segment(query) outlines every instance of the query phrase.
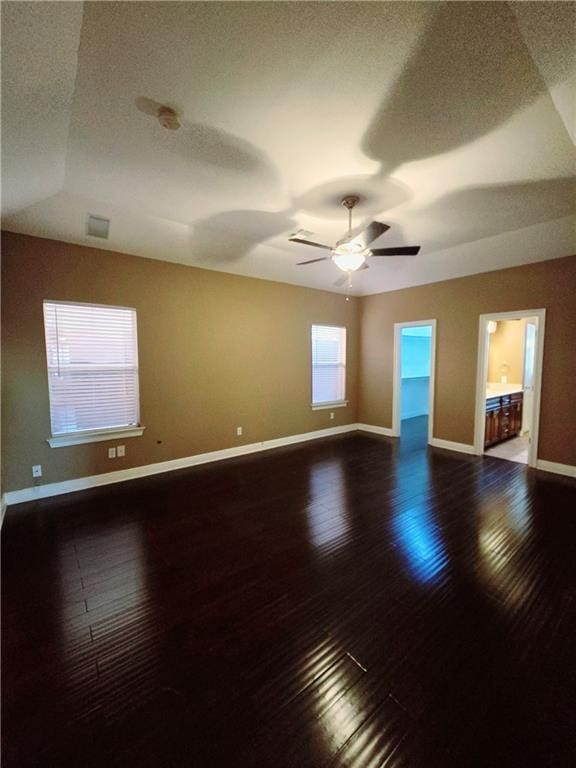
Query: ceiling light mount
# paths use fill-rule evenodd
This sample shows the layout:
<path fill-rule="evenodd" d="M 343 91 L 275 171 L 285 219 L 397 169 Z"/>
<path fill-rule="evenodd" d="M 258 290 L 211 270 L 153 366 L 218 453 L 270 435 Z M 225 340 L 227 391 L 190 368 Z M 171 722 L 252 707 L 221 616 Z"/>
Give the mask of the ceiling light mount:
<path fill-rule="evenodd" d="M 176 130 L 180 128 L 180 122 L 177 113 L 173 108 L 166 106 L 160 106 L 157 111 L 157 115 L 160 125 L 165 128 L 171 130 Z"/>
<path fill-rule="evenodd" d="M 360 202 L 360 197 L 357 195 L 346 195 L 341 199 L 341 204 L 350 211 Z"/>

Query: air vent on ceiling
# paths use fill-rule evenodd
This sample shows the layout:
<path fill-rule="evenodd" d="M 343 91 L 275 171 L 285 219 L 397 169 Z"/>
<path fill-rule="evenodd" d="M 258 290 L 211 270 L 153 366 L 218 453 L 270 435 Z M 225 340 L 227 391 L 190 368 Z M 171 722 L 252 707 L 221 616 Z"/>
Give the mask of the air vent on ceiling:
<path fill-rule="evenodd" d="M 106 218 L 89 214 L 87 221 L 87 227 L 86 231 L 87 235 L 104 239 L 108 239 L 109 234 L 110 220 Z"/>

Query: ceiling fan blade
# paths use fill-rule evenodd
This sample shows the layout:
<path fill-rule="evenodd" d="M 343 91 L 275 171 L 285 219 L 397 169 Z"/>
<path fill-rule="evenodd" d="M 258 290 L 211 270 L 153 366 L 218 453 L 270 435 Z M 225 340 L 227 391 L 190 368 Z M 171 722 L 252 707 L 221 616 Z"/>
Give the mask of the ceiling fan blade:
<path fill-rule="evenodd" d="M 296 264 L 297 266 L 310 264 L 323 261 L 330 260 L 331 257 L 321 257 L 319 258 L 313 259 L 302 262 Z"/>
<path fill-rule="evenodd" d="M 348 239 L 344 239 L 344 242 L 359 244 L 364 248 L 366 248 L 381 235 L 391 228 L 387 225 L 377 221 L 373 221 L 358 233 L 354 234 Z"/>
<path fill-rule="evenodd" d="M 404 247 L 399 247 L 383 248 L 371 249 L 371 251 L 373 256 L 392 256 L 413 255 L 417 255 L 420 250 L 420 246 L 406 246 Z"/>
<path fill-rule="evenodd" d="M 324 243 L 316 243 L 312 240 L 308 240 L 308 238 L 304 235 L 311 235 L 313 232 L 307 232 L 302 229 L 297 231 L 287 239 L 292 243 L 301 243 L 304 245 L 310 245 L 316 248 L 324 248 L 329 251 L 333 250 L 331 245 L 324 245 Z"/>

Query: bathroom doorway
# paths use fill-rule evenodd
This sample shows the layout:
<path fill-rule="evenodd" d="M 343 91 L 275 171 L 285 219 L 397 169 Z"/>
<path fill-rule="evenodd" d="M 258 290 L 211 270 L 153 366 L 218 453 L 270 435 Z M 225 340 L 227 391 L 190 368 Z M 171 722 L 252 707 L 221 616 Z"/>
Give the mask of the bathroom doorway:
<path fill-rule="evenodd" d="M 393 434 L 402 438 L 402 444 L 406 447 L 421 447 L 431 442 L 433 433 L 434 378 L 435 372 L 435 342 L 436 320 L 395 323 L 393 410 Z"/>
<path fill-rule="evenodd" d="M 542 366 L 545 310 L 535 310 L 480 316 L 480 326 L 475 440 L 475 452 L 536 467 L 537 452 L 541 372 Z"/>

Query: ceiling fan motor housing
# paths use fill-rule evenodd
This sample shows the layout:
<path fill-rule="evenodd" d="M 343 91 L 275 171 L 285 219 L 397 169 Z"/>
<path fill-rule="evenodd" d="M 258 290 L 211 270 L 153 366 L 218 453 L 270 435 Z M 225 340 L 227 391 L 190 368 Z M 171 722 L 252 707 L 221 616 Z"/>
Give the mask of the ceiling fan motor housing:
<path fill-rule="evenodd" d="M 349 210 L 351 210 L 357 205 L 360 200 L 359 196 L 355 195 L 349 195 L 342 198 L 341 203 L 343 206 Z"/>

